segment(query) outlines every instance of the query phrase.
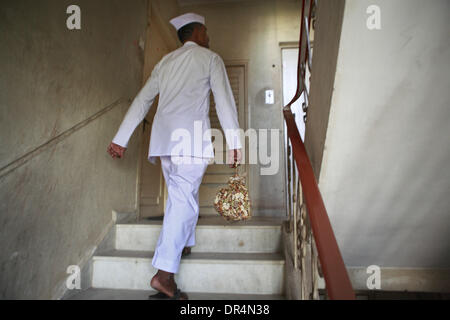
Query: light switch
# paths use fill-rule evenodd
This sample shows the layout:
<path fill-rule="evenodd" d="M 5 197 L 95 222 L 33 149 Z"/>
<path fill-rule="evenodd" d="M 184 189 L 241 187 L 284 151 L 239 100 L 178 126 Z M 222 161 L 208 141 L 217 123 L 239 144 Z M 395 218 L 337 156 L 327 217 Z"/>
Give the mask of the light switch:
<path fill-rule="evenodd" d="M 265 93 L 265 103 L 268 104 L 274 104 L 274 90 L 266 90 Z"/>

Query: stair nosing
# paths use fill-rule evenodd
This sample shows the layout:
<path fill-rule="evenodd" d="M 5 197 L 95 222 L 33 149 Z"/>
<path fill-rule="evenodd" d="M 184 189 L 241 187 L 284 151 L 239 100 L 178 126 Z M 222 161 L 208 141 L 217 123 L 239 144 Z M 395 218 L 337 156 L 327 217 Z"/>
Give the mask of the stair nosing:
<path fill-rule="evenodd" d="M 200 253 L 193 253 L 189 256 L 181 259 L 180 263 L 218 263 L 237 264 L 235 263 L 244 264 L 285 264 L 285 260 L 282 254 L 278 252 L 272 253 L 219 253 L 214 252 Z M 153 257 L 154 251 L 119 250 L 110 250 L 93 256 L 93 260 L 131 260 L 151 261 Z M 208 254 L 214 255 L 213 254 L 225 256 L 227 255 L 231 256 L 236 254 L 240 254 L 241 257 L 220 259 L 220 257 L 208 257 Z M 257 259 L 252 258 L 251 255 L 263 254 L 269 256 L 269 258 Z M 123 255 L 123 253 L 128 253 L 128 255 Z M 196 255 L 200 255 L 200 257 L 196 257 Z"/>
<path fill-rule="evenodd" d="M 245 294 L 237 293 L 224 293 L 198 292 L 186 291 L 191 300 L 223 300 L 223 296 L 227 300 L 274 300 L 286 300 L 285 294 L 253 294 L 243 293 Z M 92 287 L 92 286 L 74 294 L 74 295 L 64 299 L 65 300 L 87 300 L 79 297 L 94 291 L 102 293 L 115 292 L 125 294 L 135 293 L 139 293 L 143 295 L 145 300 L 147 300 L 148 295 L 153 294 L 158 292 L 154 290 L 128 289 L 102 288 Z M 200 295 L 206 296 L 213 299 L 199 299 L 195 296 L 202 296 Z"/>

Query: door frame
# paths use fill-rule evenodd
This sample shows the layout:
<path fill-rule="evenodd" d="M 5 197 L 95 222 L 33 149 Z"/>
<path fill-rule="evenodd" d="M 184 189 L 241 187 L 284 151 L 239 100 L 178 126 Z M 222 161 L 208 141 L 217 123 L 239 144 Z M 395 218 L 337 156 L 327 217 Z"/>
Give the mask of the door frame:
<path fill-rule="evenodd" d="M 250 126 L 250 114 L 248 108 L 248 68 L 249 60 L 224 60 L 225 67 L 243 67 L 244 71 L 244 119 L 243 128 L 244 134 Z M 246 159 L 244 167 L 246 174 L 245 179 L 247 187 L 250 193 L 251 188 L 250 184 L 251 182 L 250 175 L 251 177 L 250 167 L 248 161 L 249 153 L 248 155 L 249 149 L 249 144 L 245 142 L 245 135 L 244 137 L 244 141 L 242 141 L 244 144 Z"/>
<path fill-rule="evenodd" d="M 158 32 L 162 34 L 169 51 L 173 51 L 180 45 L 176 35 L 169 26 L 167 21 L 163 21 L 159 8 L 154 1 L 148 0 L 147 3 L 147 25 L 145 33 L 144 63 L 142 69 L 142 86 L 145 84 L 149 76 L 157 61 L 154 61 L 154 56 L 150 54 L 151 50 L 154 46 L 154 33 Z M 143 134 L 145 123 L 145 118 L 138 126 L 135 130 L 138 130 L 138 153 L 137 168 L 135 209 L 138 222 L 141 218 L 141 195 L 142 187 L 141 183 L 142 177 L 142 171 L 143 161 L 146 161 L 147 157 L 142 156 L 144 151 L 148 150 L 148 145 L 145 149 L 143 143 L 144 138 Z M 160 188 L 158 199 L 163 199 L 162 204 L 160 200 L 157 201 L 158 207 L 164 209 L 165 203 L 165 181 L 162 176 L 162 170 L 160 170 Z M 157 104 L 157 98 L 154 102 L 155 111 Z"/>

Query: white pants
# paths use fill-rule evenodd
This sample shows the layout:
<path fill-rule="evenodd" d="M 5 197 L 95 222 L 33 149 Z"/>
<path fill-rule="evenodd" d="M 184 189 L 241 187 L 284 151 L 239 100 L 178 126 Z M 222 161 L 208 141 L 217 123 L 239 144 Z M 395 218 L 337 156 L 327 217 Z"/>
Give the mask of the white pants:
<path fill-rule="evenodd" d="M 161 164 L 168 191 L 168 196 L 164 216 L 163 223 L 152 261 L 152 265 L 157 269 L 172 273 L 178 273 L 182 250 L 185 246 L 190 247 L 195 246 L 195 230 L 199 214 L 199 188 L 210 159 L 204 158 L 183 157 L 179 156 L 160 156 Z"/>

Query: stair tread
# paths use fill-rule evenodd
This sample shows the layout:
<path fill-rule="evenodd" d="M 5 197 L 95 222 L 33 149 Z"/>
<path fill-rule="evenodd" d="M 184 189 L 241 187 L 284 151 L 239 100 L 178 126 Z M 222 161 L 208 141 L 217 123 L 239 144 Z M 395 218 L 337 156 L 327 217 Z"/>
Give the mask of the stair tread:
<path fill-rule="evenodd" d="M 216 226 L 233 227 L 240 228 L 257 227 L 281 227 L 282 222 L 286 220 L 284 217 L 252 217 L 250 220 L 244 221 L 229 222 L 217 215 L 212 217 L 206 216 L 198 218 L 197 227 L 206 227 Z M 159 217 L 145 218 L 137 222 L 131 222 L 121 223 L 117 224 L 118 227 L 125 226 L 148 226 L 146 225 L 155 226 L 161 226 L 163 217 Z"/>
<path fill-rule="evenodd" d="M 157 293 L 153 290 L 140 290 L 118 289 L 89 288 L 73 295 L 73 296 L 66 298 L 69 300 L 148 300 L 148 296 Z M 268 294 L 243 294 L 223 293 L 193 292 L 191 293 L 187 292 L 190 300 L 282 300 L 286 298 L 282 295 Z"/>
<path fill-rule="evenodd" d="M 256 261 L 261 262 L 280 263 L 284 263 L 284 256 L 280 253 L 231 253 L 209 252 L 192 252 L 190 255 L 183 257 L 181 261 L 187 261 L 196 262 L 217 260 L 221 262 L 229 262 L 236 261 L 243 262 L 247 261 L 252 262 Z M 154 252 L 150 251 L 117 250 L 116 250 L 111 250 L 94 255 L 94 259 L 105 259 L 123 258 L 152 259 Z"/>

